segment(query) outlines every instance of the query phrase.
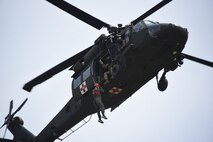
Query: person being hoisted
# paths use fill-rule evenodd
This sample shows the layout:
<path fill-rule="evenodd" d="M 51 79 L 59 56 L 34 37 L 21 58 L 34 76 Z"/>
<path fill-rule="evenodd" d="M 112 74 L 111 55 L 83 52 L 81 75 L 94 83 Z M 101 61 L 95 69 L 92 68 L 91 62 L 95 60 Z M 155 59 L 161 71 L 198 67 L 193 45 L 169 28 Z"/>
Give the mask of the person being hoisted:
<path fill-rule="evenodd" d="M 102 87 L 101 87 L 99 83 L 95 83 L 95 87 L 92 92 L 95 104 L 95 106 L 97 109 L 98 118 L 99 118 L 98 122 L 103 123 L 104 123 L 101 118 L 101 117 L 100 110 L 102 114 L 102 118 L 107 119 L 107 117 L 105 115 L 105 108 L 103 103 L 102 100 L 101 92 L 103 93 L 104 91 Z"/>

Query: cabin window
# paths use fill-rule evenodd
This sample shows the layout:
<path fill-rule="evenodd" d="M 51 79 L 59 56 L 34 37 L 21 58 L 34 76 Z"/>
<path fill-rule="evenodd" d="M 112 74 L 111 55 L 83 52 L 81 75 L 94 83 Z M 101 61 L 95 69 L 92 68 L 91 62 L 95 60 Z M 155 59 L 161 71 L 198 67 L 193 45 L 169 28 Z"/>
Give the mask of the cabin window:
<path fill-rule="evenodd" d="M 84 71 L 83 74 L 83 81 L 84 81 L 91 75 L 90 68 L 90 67 Z"/>
<path fill-rule="evenodd" d="M 74 79 L 74 87 L 73 85 L 74 89 L 78 87 L 81 83 L 81 76 L 77 77 L 79 78 Z"/>

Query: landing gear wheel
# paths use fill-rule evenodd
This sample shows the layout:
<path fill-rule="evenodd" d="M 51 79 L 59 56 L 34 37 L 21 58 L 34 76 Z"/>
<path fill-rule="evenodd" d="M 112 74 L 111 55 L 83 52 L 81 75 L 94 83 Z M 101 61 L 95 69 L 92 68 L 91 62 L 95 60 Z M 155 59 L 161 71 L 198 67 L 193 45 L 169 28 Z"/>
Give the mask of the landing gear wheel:
<path fill-rule="evenodd" d="M 168 81 L 164 75 L 163 78 L 162 76 L 158 83 L 158 89 L 161 91 L 165 91 L 167 89 L 168 85 Z"/>

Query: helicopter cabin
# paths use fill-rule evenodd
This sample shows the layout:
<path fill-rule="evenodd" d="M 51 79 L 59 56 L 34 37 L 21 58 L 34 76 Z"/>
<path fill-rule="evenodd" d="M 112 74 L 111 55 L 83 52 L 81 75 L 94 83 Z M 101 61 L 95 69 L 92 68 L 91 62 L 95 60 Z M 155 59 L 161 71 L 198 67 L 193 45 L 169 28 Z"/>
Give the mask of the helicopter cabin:
<path fill-rule="evenodd" d="M 109 77 L 114 76 L 119 73 L 119 69 L 125 62 L 123 55 L 128 49 L 130 45 L 129 45 L 131 38 L 131 28 L 132 27 L 128 26 L 119 34 L 119 37 L 115 37 L 113 40 L 111 35 L 107 36 L 103 34 L 96 40 L 94 45 L 90 47 L 91 49 L 86 53 L 84 57 L 75 64 L 72 68 L 75 72 L 73 76 L 72 89 L 73 93 L 73 97 L 80 99 L 83 95 L 87 95 L 87 93 L 92 93 L 90 92 L 94 87 L 94 83 L 97 82 L 103 84 L 105 80 L 105 72 L 110 71 Z M 107 65 L 112 69 L 110 69 L 102 66 Z"/>

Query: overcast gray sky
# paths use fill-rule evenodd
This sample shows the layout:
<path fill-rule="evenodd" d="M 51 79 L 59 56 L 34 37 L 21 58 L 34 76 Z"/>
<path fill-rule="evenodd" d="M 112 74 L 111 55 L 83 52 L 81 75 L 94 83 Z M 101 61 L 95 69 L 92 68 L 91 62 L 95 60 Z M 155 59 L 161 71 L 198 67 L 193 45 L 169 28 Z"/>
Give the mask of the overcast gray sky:
<path fill-rule="evenodd" d="M 1 68 L 0 73 L 0 123 L 3 123 L 4 117 L 8 114 L 9 100 L 14 99 L 14 111 L 27 96 L 29 98 L 28 102 L 18 114 L 25 120 L 25 126 L 33 133 L 37 135 L 58 112 L 72 96 L 70 85 L 72 72 L 64 71 L 41 85 L 34 88 L 31 94 L 22 90 L 22 86 L 28 81 L 64 60 L 93 44 L 94 40 L 101 34 L 107 32 L 104 29 L 99 31 L 82 22 L 50 4 L 44 0 L 0 0 L 0 64 Z M 184 59 L 184 65 L 173 72 L 168 73 L 167 76 L 169 83 L 168 89 L 164 92 L 158 92 L 155 78 L 149 82 L 139 90 L 128 100 L 112 113 L 108 111 L 106 113 L 109 118 L 103 125 L 97 122 L 97 115 L 92 115 L 92 121 L 65 140 L 65 142 L 74 141 L 128 142 L 132 141 L 155 142 L 213 142 L 213 87 L 212 83 L 213 79 L 213 69 Z M 189 38 L 185 48 L 184 53 L 213 61 L 213 50 L 212 46 L 213 36 L 213 19 L 212 15 L 213 11 L 213 0 L 174 0 L 163 8 L 146 19 L 166 23 L 173 23 L 187 28 L 189 32 Z M 101 1 L 99 0 L 85 1 L 69 0 L 69 2 L 83 10 L 112 25 L 120 23 L 127 24 L 158 3 L 161 0 L 116 0 Z M 4 129 L 0 129 L 0 136 L 3 137 Z M 9 131 L 6 136 L 8 138 L 13 138 Z"/>

